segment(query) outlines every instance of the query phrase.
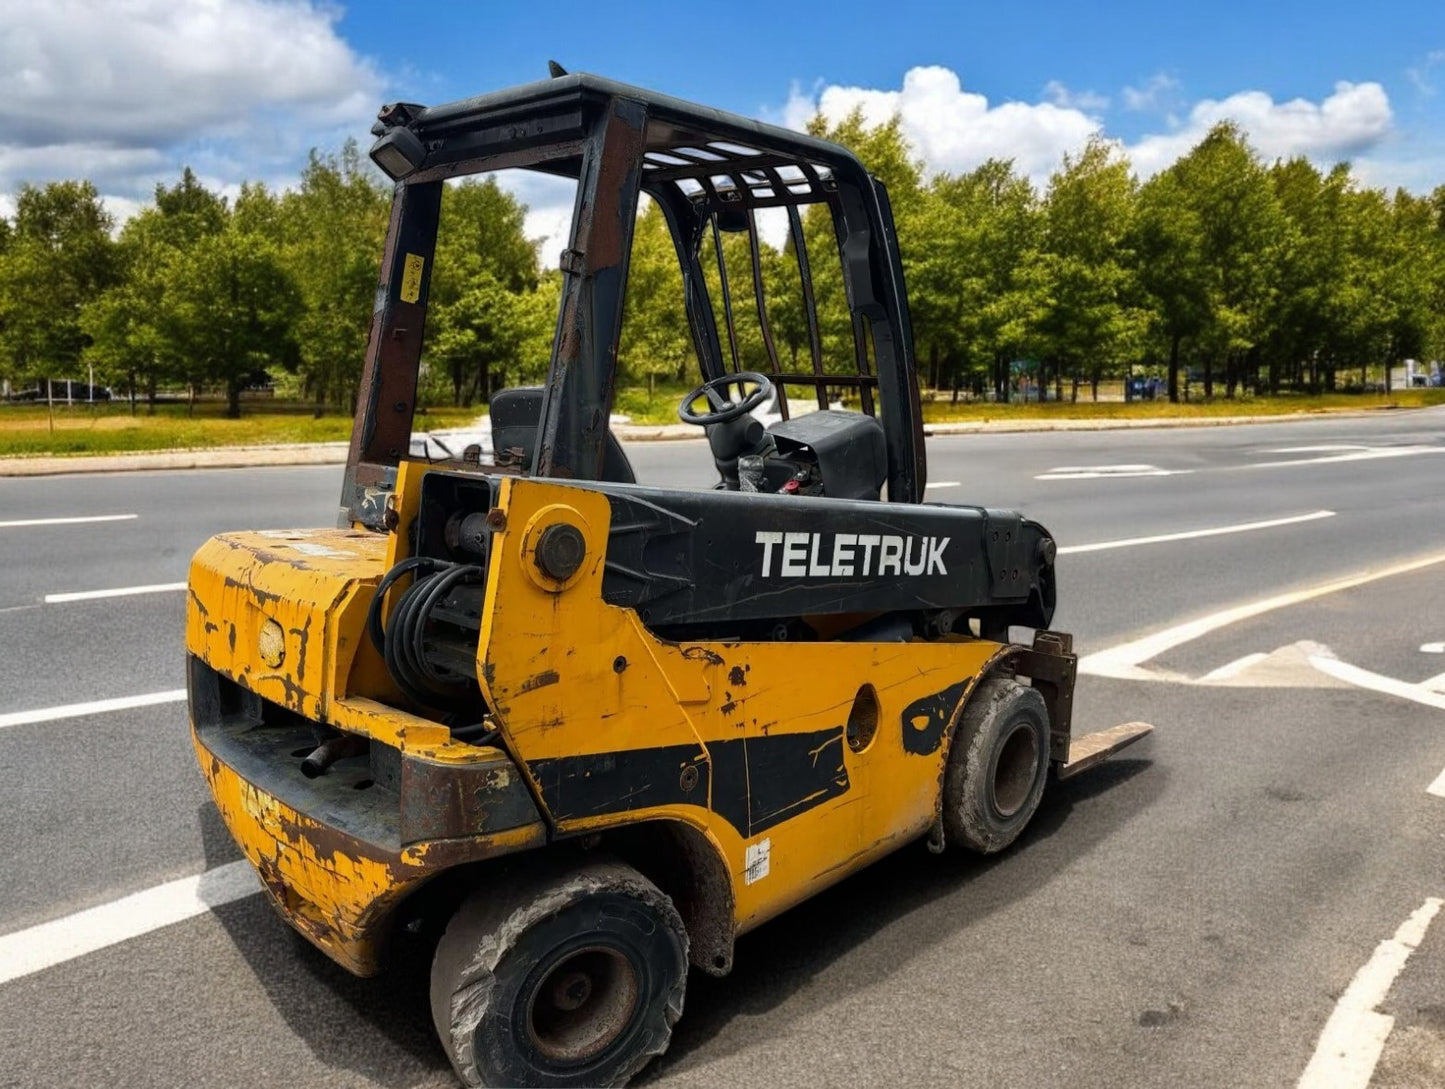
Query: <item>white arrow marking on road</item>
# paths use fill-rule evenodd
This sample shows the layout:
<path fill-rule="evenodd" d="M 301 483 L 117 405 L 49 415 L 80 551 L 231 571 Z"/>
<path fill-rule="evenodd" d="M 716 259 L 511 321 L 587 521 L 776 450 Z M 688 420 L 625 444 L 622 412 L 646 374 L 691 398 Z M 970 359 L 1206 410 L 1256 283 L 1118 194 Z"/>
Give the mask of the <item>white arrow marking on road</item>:
<path fill-rule="evenodd" d="M 1335 516 L 1335 511 L 1321 510 L 1305 514 L 1275 519 L 1159 535 L 1109 541 L 1057 548 L 1058 554 L 1080 553 L 1214 536 L 1265 529 L 1311 521 Z"/>
<path fill-rule="evenodd" d="M 13 528 L 107 522 L 138 519 L 138 513 L 123 514 L 74 517 L 64 517 L 18 520 L 0 522 L 0 529 Z"/>
<path fill-rule="evenodd" d="M 1445 771 L 1442 771 L 1440 775 L 1427 787 L 1427 793 L 1438 797 L 1445 798 Z"/>
<path fill-rule="evenodd" d="M 1418 570 L 1445 562 L 1445 553 L 1437 553 L 1423 558 L 1331 581 L 1312 587 L 1236 606 L 1117 645 L 1080 658 L 1077 671 L 1081 674 L 1127 679 L 1178 681 L 1179 677 L 1140 668 L 1143 663 L 1167 651 L 1229 625 L 1281 608 L 1293 605 L 1385 578 Z"/>
<path fill-rule="evenodd" d="M 1319 1038 L 1313 1057 L 1297 1083 L 1297 1089 L 1367 1089 L 1395 1019 L 1377 1011 L 1412 952 L 1423 942 L 1428 926 L 1445 901 L 1431 897 L 1399 927 L 1393 938 L 1381 942 L 1341 996 Z"/>
<path fill-rule="evenodd" d="M 1199 678 L 1200 683 L 1221 681 L 1231 679 L 1244 672 L 1252 666 L 1268 658 L 1268 654 L 1261 652 L 1255 652 L 1242 657 L 1215 669 Z"/>
<path fill-rule="evenodd" d="M 260 891 L 257 877 L 250 863 L 243 860 L 217 867 L 201 874 L 155 886 L 107 903 L 0 937 L 0 985 L 195 916 Z"/>
<path fill-rule="evenodd" d="M 1110 478 L 1122 478 L 1152 476 L 1185 475 L 1193 472 L 1193 470 L 1168 470 L 1142 464 L 1128 464 L 1130 465 L 1056 467 L 1043 474 L 1035 475 L 1034 480 L 1062 480 Z"/>
<path fill-rule="evenodd" d="M 184 591 L 188 585 L 184 582 L 157 584 L 98 590 L 54 593 L 45 595 L 43 601 L 48 604 L 166 592 Z"/>
<path fill-rule="evenodd" d="M 0 728 L 20 726 L 147 706 L 186 701 L 187 689 L 178 689 L 140 695 L 0 714 Z"/>
<path fill-rule="evenodd" d="M 1411 446 L 1391 448 L 1357 448 L 1344 452 L 1317 457 L 1255 463 L 1232 467 L 1236 469 L 1264 469 L 1306 465 L 1314 465 L 1396 458 L 1432 454 L 1445 454 L 1445 446 Z"/>
<path fill-rule="evenodd" d="M 1367 670 L 1335 658 L 1315 654 L 1308 659 L 1313 667 L 1321 672 L 1353 685 L 1401 698 L 1439 709 L 1445 710 L 1445 694 L 1435 692 L 1422 685 L 1412 684 Z"/>

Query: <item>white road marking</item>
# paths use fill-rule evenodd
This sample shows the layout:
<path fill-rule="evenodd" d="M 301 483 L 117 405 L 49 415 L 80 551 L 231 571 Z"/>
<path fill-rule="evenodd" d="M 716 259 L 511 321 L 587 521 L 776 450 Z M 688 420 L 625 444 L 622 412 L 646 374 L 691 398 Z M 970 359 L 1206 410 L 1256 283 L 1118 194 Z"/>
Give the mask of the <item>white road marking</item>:
<path fill-rule="evenodd" d="M 1445 692 L 1445 673 L 1441 673 L 1426 680 L 1421 682 L 1419 686 L 1424 689 L 1437 692 Z"/>
<path fill-rule="evenodd" d="M 108 522 L 137 519 L 139 514 L 131 513 L 125 514 L 51 518 L 31 519 L 0 522 L 0 529 L 26 527 Z"/>
<path fill-rule="evenodd" d="M 1252 666 L 1268 658 L 1268 654 L 1261 652 L 1254 652 L 1217 668 L 1199 678 L 1200 682 L 1220 681 L 1234 678 Z"/>
<path fill-rule="evenodd" d="M 1263 469 L 1386 459 L 1445 453 L 1445 446 L 1409 446 L 1390 448 L 1354 448 L 1344 452 L 1315 457 L 1253 463 L 1233 467 L 1239 469 Z"/>
<path fill-rule="evenodd" d="M 1355 444 L 1325 444 L 1282 448 L 1273 449 L 1266 452 L 1276 454 L 1311 453 L 1341 453 L 1355 451 L 1363 451 L 1371 449 L 1367 446 Z"/>
<path fill-rule="evenodd" d="M 166 592 L 184 591 L 187 585 L 184 581 L 175 583 L 156 584 L 97 590 L 54 593 L 45 595 L 43 601 L 48 604 Z"/>
<path fill-rule="evenodd" d="M 5 935 L 0 935 L 0 985 L 204 913 L 260 891 L 256 873 L 248 861 L 240 860 L 213 869 L 196 876 L 171 881 L 80 912 Z"/>
<path fill-rule="evenodd" d="M 1059 547 L 1058 554 L 1082 553 L 1141 545 L 1169 542 L 1258 530 L 1312 521 L 1335 516 L 1335 511 L 1320 510 L 1310 513 L 1282 518 L 1167 534 L 1108 541 L 1082 545 Z"/>
<path fill-rule="evenodd" d="M 188 695 L 185 688 L 140 695 L 0 714 L 0 728 L 20 726 L 148 706 L 184 701 Z"/>
<path fill-rule="evenodd" d="M 1062 480 L 1110 478 L 1123 478 L 1151 476 L 1186 475 L 1194 470 L 1168 470 L 1145 464 L 1129 464 L 1106 466 L 1076 466 L 1056 467 L 1045 473 L 1036 475 L 1035 480 Z"/>
<path fill-rule="evenodd" d="M 1438 553 L 1418 559 L 1330 581 L 1319 585 L 1239 605 L 1117 645 L 1080 658 L 1077 671 L 1082 674 L 1137 680 L 1179 680 L 1177 676 L 1139 668 L 1143 663 L 1169 650 L 1229 625 L 1281 608 L 1301 603 L 1385 578 L 1418 570 L 1445 562 L 1445 553 Z"/>
<path fill-rule="evenodd" d="M 1401 925 L 1393 937 L 1380 943 L 1340 997 L 1319 1038 L 1314 1054 L 1297 1084 L 1297 1089 L 1367 1089 L 1386 1041 L 1394 1025 L 1394 1018 L 1377 1011 L 1411 954 L 1423 940 L 1429 925 L 1445 901 L 1431 897 Z"/>
<path fill-rule="evenodd" d="M 1420 653 L 1439 654 L 1445 653 L 1445 642 L 1431 642 L 1420 645 Z"/>
<path fill-rule="evenodd" d="M 926 485 L 926 489 L 936 489 L 951 488 L 960 486 L 960 482 L 956 481 L 939 481 L 937 482 L 931 482 Z"/>
<path fill-rule="evenodd" d="M 1335 658 L 1316 654 L 1309 659 L 1311 665 L 1321 672 L 1356 686 L 1401 698 L 1445 711 L 1445 695 L 1428 689 L 1423 685 L 1412 684 L 1367 670 Z"/>
<path fill-rule="evenodd" d="M 1441 773 L 1427 788 L 1427 793 L 1438 797 L 1445 798 L 1445 769 Z"/>

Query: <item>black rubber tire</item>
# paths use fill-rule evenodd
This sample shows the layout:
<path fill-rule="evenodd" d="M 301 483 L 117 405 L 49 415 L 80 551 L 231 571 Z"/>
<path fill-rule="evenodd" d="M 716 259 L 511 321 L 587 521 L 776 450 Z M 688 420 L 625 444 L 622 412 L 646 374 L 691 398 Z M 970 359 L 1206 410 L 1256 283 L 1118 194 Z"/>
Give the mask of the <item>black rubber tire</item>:
<path fill-rule="evenodd" d="M 688 964 L 687 932 L 671 900 L 632 867 L 601 857 L 569 865 L 547 862 L 470 896 L 453 916 L 436 950 L 431 977 L 431 1013 L 441 1042 L 465 1086 L 621 1086 L 664 1049 L 682 1011 Z M 573 1033 L 574 1056 L 567 1049 L 567 1008 L 548 1005 L 549 995 L 565 994 L 566 981 L 585 974 L 580 1020 L 585 1028 Z M 575 1036 L 598 1038 L 578 1045 Z"/>
<path fill-rule="evenodd" d="M 981 854 L 1002 851 L 1018 837 L 1038 809 L 1048 777 L 1050 729 L 1047 708 L 1040 693 L 1008 676 L 993 676 L 980 683 L 965 706 L 952 743 L 945 773 L 943 815 L 947 840 Z"/>

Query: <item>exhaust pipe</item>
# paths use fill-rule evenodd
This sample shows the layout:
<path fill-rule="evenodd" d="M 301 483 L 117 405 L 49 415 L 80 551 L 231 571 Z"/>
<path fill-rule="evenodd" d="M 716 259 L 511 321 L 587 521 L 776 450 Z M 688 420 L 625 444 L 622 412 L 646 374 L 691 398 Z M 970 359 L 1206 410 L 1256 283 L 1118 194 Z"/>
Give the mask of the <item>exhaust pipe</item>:
<path fill-rule="evenodd" d="M 338 735 L 322 743 L 301 762 L 301 772 L 309 779 L 314 779 L 326 773 L 332 764 L 341 759 L 362 754 L 367 751 L 368 743 L 367 739 L 353 735 Z"/>

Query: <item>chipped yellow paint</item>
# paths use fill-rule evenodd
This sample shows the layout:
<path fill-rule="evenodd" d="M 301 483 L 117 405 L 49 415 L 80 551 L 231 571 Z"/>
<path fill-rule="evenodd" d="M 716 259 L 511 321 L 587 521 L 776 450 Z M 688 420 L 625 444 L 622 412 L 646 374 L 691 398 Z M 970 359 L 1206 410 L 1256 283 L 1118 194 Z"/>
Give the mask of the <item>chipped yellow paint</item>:
<path fill-rule="evenodd" d="M 689 825 L 711 844 L 731 879 L 736 931 L 749 929 L 928 830 L 937 819 L 947 741 L 927 756 L 906 751 L 904 707 L 984 674 L 1005 648 L 997 642 L 959 637 L 906 643 L 670 643 L 651 634 L 634 611 L 605 604 L 601 587 L 611 508 L 603 494 L 560 481 L 501 476 L 495 500 L 502 526 L 493 534 L 478 650 L 478 678 L 490 717 L 535 795 L 541 790 L 528 765 L 534 761 L 674 746 L 705 764 L 710 743 L 843 728 L 861 684 L 872 684 L 879 704 L 878 730 L 872 744 L 857 754 L 842 746 L 849 788 L 747 839 L 714 810 L 705 790 L 694 800 L 598 816 L 557 818 L 558 832 L 579 834 L 641 821 L 668 820 Z M 192 563 L 187 646 L 224 675 L 276 702 L 354 734 L 443 763 L 509 762 L 505 754 L 455 741 L 443 724 L 396 709 L 401 701 L 365 631 L 365 616 L 382 572 L 405 557 L 426 466 L 403 462 L 390 504 L 400 528 L 385 537 L 346 529 L 299 534 L 234 534 L 207 542 Z M 424 877 L 466 858 L 542 847 L 546 830 L 540 822 L 507 832 L 380 851 L 291 809 L 245 783 L 198 746 L 218 807 L 281 910 L 301 932 L 355 972 L 375 965 L 373 924 Z M 543 528 L 566 521 L 581 530 L 587 549 L 581 568 L 562 582 L 540 572 L 533 555 Z M 282 627 L 286 649 L 278 668 L 264 667 L 256 651 L 259 628 L 270 619 Z M 747 853 L 768 839 L 768 874 L 747 881 Z"/>
<path fill-rule="evenodd" d="M 367 976 L 377 970 L 379 949 L 367 923 L 429 874 L 420 868 L 409 878 L 399 861 L 365 854 L 353 839 L 342 851 L 328 845 L 342 839 L 335 831 L 290 808 L 245 781 L 195 741 L 197 756 L 223 821 L 261 877 L 264 889 L 285 918 L 302 934 L 351 971 Z"/>
<path fill-rule="evenodd" d="M 843 751 L 850 789 L 748 839 L 709 808 L 710 798 L 601 816 L 557 820 L 559 830 L 574 833 L 650 819 L 678 820 L 702 831 L 719 848 L 732 877 L 737 929 L 747 930 L 928 830 L 936 818 L 946 745 L 926 757 L 904 749 L 902 710 L 913 702 L 980 675 L 1003 648 L 996 642 L 964 638 L 911 643 L 669 643 L 650 634 L 632 610 L 606 605 L 600 588 L 611 509 L 604 495 L 558 481 L 519 478 L 503 480 L 496 503 L 505 510 L 507 529 L 494 533 L 479 649 L 479 675 L 497 724 L 524 767 L 534 760 L 693 744 L 705 758 L 707 742 L 834 729 L 844 726 L 859 687 L 867 681 L 876 689 L 880 713 L 876 741 L 863 752 Z M 538 518 L 546 524 L 568 520 L 583 532 L 587 552 L 581 569 L 561 588 L 539 576 L 530 554 Z M 744 879 L 747 846 L 763 838 L 771 840 L 769 875 L 750 884 Z"/>

